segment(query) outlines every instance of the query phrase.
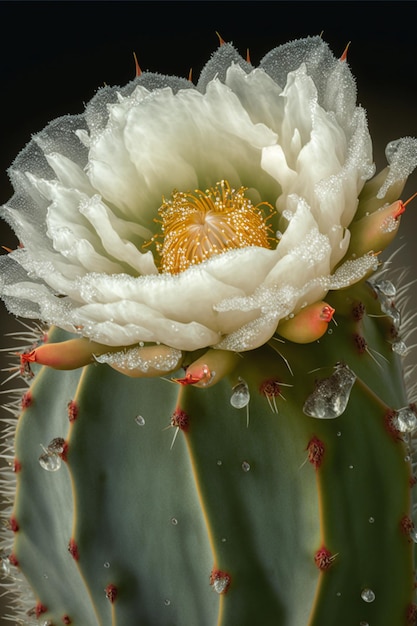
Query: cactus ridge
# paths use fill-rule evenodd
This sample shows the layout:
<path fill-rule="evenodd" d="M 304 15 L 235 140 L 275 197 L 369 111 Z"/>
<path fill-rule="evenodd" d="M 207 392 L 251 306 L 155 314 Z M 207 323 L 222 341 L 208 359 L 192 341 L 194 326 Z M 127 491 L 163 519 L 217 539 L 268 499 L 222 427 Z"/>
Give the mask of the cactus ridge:
<path fill-rule="evenodd" d="M 21 571 L 36 595 L 25 603 L 20 624 L 78 624 L 82 626 L 148 625 L 219 626 L 249 625 L 321 626 L 361 624 L 384 626 L 404 626 L 415 622 L 413 555 L 415 533 L 410 492 L 414 483 L 412 428 L 414 409 L 409 403 L 402 376 L 402 356 L 394 349 L 400 339 L 410 337 L 406 328 L 400 336 L 397 313 L 398 302 L 382 293 L 375 278 L 372 286 L 363 283 L 329 296 L 328 303 L 336 309 L 335 323 L 321 339 L 307 347 L 274 337 L 266 346 L 232 359 L 219 383 L 188 384 L 181 370 L 172 376 L 182 384 L 162 378 L 138 379 L 126 377 L 106 365 L 94 364 L 67 372 L 31 364 L 35 375 L 30 387 L 16 390 L 8 419 L 7 444 L 3 456 L 10 466 L 3 471 L 4 480 L 15 477 L 17 485 L 16 501 L 7 514 L 10 528 L 4 531 L 3 562 L 7 585 L 22 592 Z M 49 333 L 48 342 L 60 343 L 70 336 L 57 328 Z M 13 459 L 9 440 L 14 424 L 19 413 Z M 58 462 L 57 471 L 48 471 L 38 462 L 41 456 L 45 464 Z M 324 411 L 323 420 L 309 413 Z"/>

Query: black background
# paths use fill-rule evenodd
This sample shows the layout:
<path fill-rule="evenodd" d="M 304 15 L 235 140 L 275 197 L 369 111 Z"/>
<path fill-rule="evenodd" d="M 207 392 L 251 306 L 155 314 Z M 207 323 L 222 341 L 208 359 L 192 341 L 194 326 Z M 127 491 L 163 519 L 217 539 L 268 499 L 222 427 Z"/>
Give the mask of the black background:
<path fill-rule="evenodd" d="M 384 147 L 389 141 L 405 135 L 417 136 L 417 2 L 281 2 L 277 1 L 189 2 L 4 2 L 0 2 L 0 129 L 0 204 L 8 201 L 12 191 L 5 171 L 33 133 L 42 129 L 49 120 L 64 114 L 82 112 L 83 106 L 103 84 L 122 85 L 135 76 L 133 52 L 137 54 L 142 69 L 187 77 L 191 67 L 195 78 L 218 43 L 217 30 L 226 41 L 232 42 L 243 56 L 249 48 L 252 63 L 256 65 L 268 50 L 288 40 L 322 33 L 336 55 L 340 55 L 350 40 L 348 59 L 357 81 L 359 102 L 367 109 L 370 129 L 374 144 L 374 156 L 379 170 L 384 166 Z M 416 265 L 417 205 L 417 199 L 409 207 L 403 219 L 402 235 L 397 244 L 408 243 L 397 257 L 397 264 L 411 266 L 410 277 L 417 277 Z M 11 247 L 17 243 L 5 223 L 0 225 L 0 244 Z M 0 312 L 1 334 L 16 327 L 16 322 L 1 307 Z M 417 191 L 417 175 L 412 175 L 402 199 Z M 417 288 L 411 291 L 411 306 L 417 309 Z M 2 338 L 2 345 L 9 345 L 12 340 Z M 4 367 L 7 362 L 6 356 L 0 355 Z"/>

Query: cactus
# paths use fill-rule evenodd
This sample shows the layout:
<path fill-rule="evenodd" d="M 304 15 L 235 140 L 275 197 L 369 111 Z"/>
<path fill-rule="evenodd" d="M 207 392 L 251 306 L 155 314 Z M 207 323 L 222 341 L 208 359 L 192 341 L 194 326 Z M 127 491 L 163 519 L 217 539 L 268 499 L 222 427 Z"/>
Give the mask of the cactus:
<path fill-rule="evenodd" d="M 3 297 L 12 312 L 48 322 L 25 333 L 15 377 L 26 384 L 11 397 L 3 454 L 9 464 L 2 476 L 10 503 L 3 540 L 4 587 L 12 593 L 12 620 L 20 624 L 99 626 L 252 626 L 408 626 L 416 623 L 414 552 L 417 535 L 413 520 L 413 433 L 417 427 L 417 410 L 404 383 L 403 362 L 408 334 L 401 319 L 405 287 L 395 287 L 378 255 L 394 238 L 407 203 L 399 199 L 406 178 L 416 164 L 417 142 L 409 138 L 390 145 L 390 166 L 371 180 L 366 134 L 346 94 L 333 93 L 327 77 L 352 87 L 345 55 L 337 61 L 318 37 L 272 50 L 256 72 L 227 43 L 221 46 L 202 72 L 198 94 L 220 89 L 213 76 L 234 88 L 251 113 L 254 133 L 264 133 L 262 180 L 266 195 L 249 199 L 254 174 L 243 167 L 250 192 L 234 182 L 211 180 L 207 191 L 169 190 L 161 181 L 159 218 L 163 231 L 147 235 L 152 220 L 146 218 L 134 228 L 132 237 L 146 239 L 136 275 L 150 273 L 150 256 L 161 257 L 156 278 L 164 278 L 162 298 L 172 299 L 171 277 L 177 306 L 193 309 L 170 320 L 163 301 L 157 314 L 131 319 L 127 300 L 117 309 L 117 289 L 132 286 L 126 273 L 109 289 L 97 268 L 107 252 L 113 269 L 119 263 L 124 273 L 133 255 L 124 231 L 115 244 L 102 230 L 100 247 L 91 236 L 81 255 L 91 253 L 96 269 L 77 270 L 70 248 L 84 237 L 93 202 L 80 197 L 90 192 L 82 170 L 71 161 L 79 154 L 74 131 L 87 143 L 84 117 L 59 120 L 30 144 L 16 162 L 13 175 L 18 192 L 4 212 L 25 245 L 4 257 Z M 254 108 L 250 91 L 237 83 L 241 72 L 260 91 L 264 80 L 285 84 L 284 65 L 291 80 L 305 72 L 316 78 L 316 97 L 332 111 L 328 124 L 347 127 L 346 164 L 339 177 L 333 172 L 317 179 L 354 198 L 340 209 L 340 226 L 323 226 L 313 203 L 308 211 L 302 201 L 290 217 L 296 192 L 289 165 L 279 181 L 267 178 L 275 145 L 263 126 L 269 118 L 261 97 Z M 225 250 L 217 250 L 212 241 L 179 250 L 178 243 L 190 236 L 184 225 L 198 206 L 215 212 L 222 205 L 222 233 L 243 223 L 238 244 L 231 234 Z M 280 247 L 289 249 L 285 273 L 305 272 L 306 285 L 265 283 L 245 293 L 244 285 Z M 80 220 L 65 251 L 50 218 L 60 198 L 64 223 L 74 206 L 61 189 L 72 175 L 79 183 Z M 185 80 L 142 74 L 122 92 L 120 111 L 137 86 L 137 107 L 145 97 L 141 89 L 190 90 Z M 114 92 L 105 88 L 88 107 L 86 115 L 93 153 L 101 139 L 118 137 L 102 132 L 103 103 L 114 102 Z M 312 231 L 316 252 L 303 240 L 306 253 L 296 252 L 291 233 L 308 221 L 313 213 L 320 228 Z M 225 274 L 224 258 L 241 272 L 227 294 L 208 269 L 213 262 Z M 187 291 L 186 277 L 199 277 L 204 267 L 201 301 Z M 146 277 L 149 301 L 143 303 L 155 309 L 154 275 Z M 42 214 L 55 250 L 36 232 Z M 212 322 L 211 290 L 222 290 L 214 308 L 222 322 Z M 321 253 L 334 235 L 329 272 Z M 87 169 L 92 181 L 99 165 L 96 152 Z M 69 146 L 61 160 L 55 157 L 64 134 Z M 102 223 L 122 218 L 101 212 Z M 116 262 L 111 244 L 123 249 Z M 311 260 L 323 271 L 311 275 Z M 40 150 L 57 175 L 54 181 Z M 277 193 L 286 199 L 282 207 L 273 196 Z M 50 273 L 53 263 L 62 285 Z M 267 276 L 279 266 L 269 264 Z M 175 225 L 178 207 L 182 222 Z M 68 259 L 69 274 L 61 268 Z"/>

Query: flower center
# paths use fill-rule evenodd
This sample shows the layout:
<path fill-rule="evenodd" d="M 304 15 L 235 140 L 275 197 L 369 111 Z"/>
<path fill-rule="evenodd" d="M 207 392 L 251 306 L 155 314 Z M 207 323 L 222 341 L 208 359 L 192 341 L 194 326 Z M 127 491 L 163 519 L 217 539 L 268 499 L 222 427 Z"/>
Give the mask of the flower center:
<path fill-rule="evenodd" d="M 255 206 L 245 195 L 247 188 L 232 189 L 227 181 L 223 180 L 214 187 L 205 191 L 197 190 L 193 193 L 189 192 L 174 191 L 170 200 L 164 201 L 159 210 L 162 221 L 162 231 L 163 243 L 155 243 L 161 259 L 161 271 L 177 275 L 192 265 L 200 263 L 217 254 L 233 249 L 254 246 L 271 248 L 271 229 L 267 222 L 274 209 L 268 202 L 262 202 Z M 266 218 L 260 209 L 263 205 L 267 207 L 269 214 Z"/>

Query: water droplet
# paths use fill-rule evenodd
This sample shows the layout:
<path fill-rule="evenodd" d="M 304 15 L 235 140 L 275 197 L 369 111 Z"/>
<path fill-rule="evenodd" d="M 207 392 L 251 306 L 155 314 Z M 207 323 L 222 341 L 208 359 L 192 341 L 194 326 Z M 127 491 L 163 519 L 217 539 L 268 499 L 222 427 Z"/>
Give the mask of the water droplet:
<path fill-rule="evenodd" d="M 342 593 L 340 591 L 336 593 L 337 598 L 338 597 L 341 597 Z"/>
<path fill-rule="evenodd" d="M 342 432 L 340 431 L 337 432 L 337 437 L 340 437 L 342 434 Z"/>
<path fill-rule="evenodd" d="M 361 597 L 365 602 L 370 603 L 374 601 L 375 599 L 375 594 L 371 589 L 367 588 L 364 588 L 361 593 Z"/>
<path fill-rule="evenodd" d="M 171 603 L 172 602 L 168 599 L 165 599 L 164 602 L 165 606 L 169 606 Z"/>
<path fill-rule="evenodd" d="M 394 421 L 395 428 L 400 432 L 405 433 L 412 433 L 417 427 L 417 417 L 415 411 L 408 407 L 404 407 L 397 411 Z"/>
<path fill-rule="evenodd" d="M 370 524 L 373 524 L 375 521 L 374 517 L 370 516 L 368 520 Z"/>
<path fill-rule="evenodd" d="M 356 379 L 354 372 L 346 364 L 337 364 L 334 373 L 328 378 L 317 381 L 315 390 L 307 399 L 303 407 L 303 412 L 309 416 L 322 419 L 332 419 L 340 416 L 345 411 L 349 398 L 351 390 Z"/>
<path fill-rule="evenodd" d="M 374 286 L 375 288 L 386 296 L 393 298 L 396 294 L 396 288 L 394 284 L 390 281 L 386 280 L 375 281 Z"/>
<path fill-rule="evenodd" d="M 227 539 L 223 537 L 221 540 L 221 542 L 225 543 L 227 540 Z"/>
<path fill-rule="evenodd" d="M 380 296 L 381 309 L 387 316 L 391 317 L 394 325 L 397 330 L 400 328 L 401 322 L 401 314 L 399 310 L 395 307 L 393 303 L 384 296 Z"/>
<path fill-rule="evenodd" d="M 47 451 L 52 454 L 60 454 L 64 451 L 65 445 L 65 439 L 61 438 L 62 437 L 57 437 L 50 441 L 50 442 L 47 447 Z"/>
<path fill-rule="evenodd" d="M 104 568 L 108 568 L 106 569 L 110 568 L 110 564 L 109 562 L 105 562 L 104 564 Z"/>
<path fill-rule="evenodd" d="M 407 462 L 409 462 L 411 460 L 411 456 L 408 455 L 404 457 L 404 461 Z"/>
<path fill-rule="evenodd" d="M 354 469 L 354 465 L 350 464 L 352 465 L 349 465 L 349 469 Z"/>
<path fill-rule="evenodd" d="M 380 230 L 384 233 L 390 233 L 395 231 L 398 227 L 398 220 L 396 219 L 392 216 L 388 216 L 382 223 L 380 227 Z"/>
<path fill-rule="evenodd" d="M 333 329 L 329 328 L 331 329 L 328 329 L 327 334 L 329 335 L 333 334 Z"/>
<path fill-rule="evenodd" d="M 244 472 L 249 472 L 251 467 L 249 463 L 247 461 L 243 461 L 241 466 Z"/>
<path fill-rule="evenodd" d="M 171 523 L 172 525 L 176 525 L 178 524 L 178 520 L 174 517 L 171 518 Z"/>
<path fill-rule="evenodd" d="M 135 422 L 140 426 L 144 426 L 145 424 L 145 420 L 143 416 L 141 415 L 137 415 L 135 418 Z"/>
<path fill-rule="evenodd" d="M 230 402 L 233 407 L 239 409 L 243 408 L 247 406 L 250 400 L 250 394 L 249 389 L 247 383 L 243 379 L 239 378 L 239 382 L 232 388 L 232 394 L 230 398 Z"/>
<path fill-rule="evenodd" d="M 227 588 L 230 582 L 230 581 L 229 577 L 225 576 L 226 577 L 220 577 L 216 578 L 213 582 L 213 587 L 215 591 L 219 594 L 222 594 Z"/>
<path fill-rule="evenodd" d="M 43 577 L 46 581 L 47 580 L 49 579 L 48 575 L 45 573 L 44 572 Z"/>
<path fill-rule="evenodd" d="M 361 621 L 359 625 L 360 626 L 369 626 L 369 623 L 365 621 Z"/>
<path fill-rule="evenodd" d="M 42 454 L 39 458 L 39 462 L 42 468 L 48 471 L 53 472 L 59 470 L 61 466 L 61 458 L 59 455 L 52 453 L 46 451 L 46 452 Z"/>
<path fill-rule="evenodd" d="M 408 348 L 404 341 L 400 340 L 398 340 L 392 344 L 392 349 L 393 351 L 401 356 L 405 356 L 408 352 Z"/>
<path fill-rule="evenodd" d="M 220 466 L 222 465 L 222 461 L 221 460 L 217 460 L 217 465 Z"/>

